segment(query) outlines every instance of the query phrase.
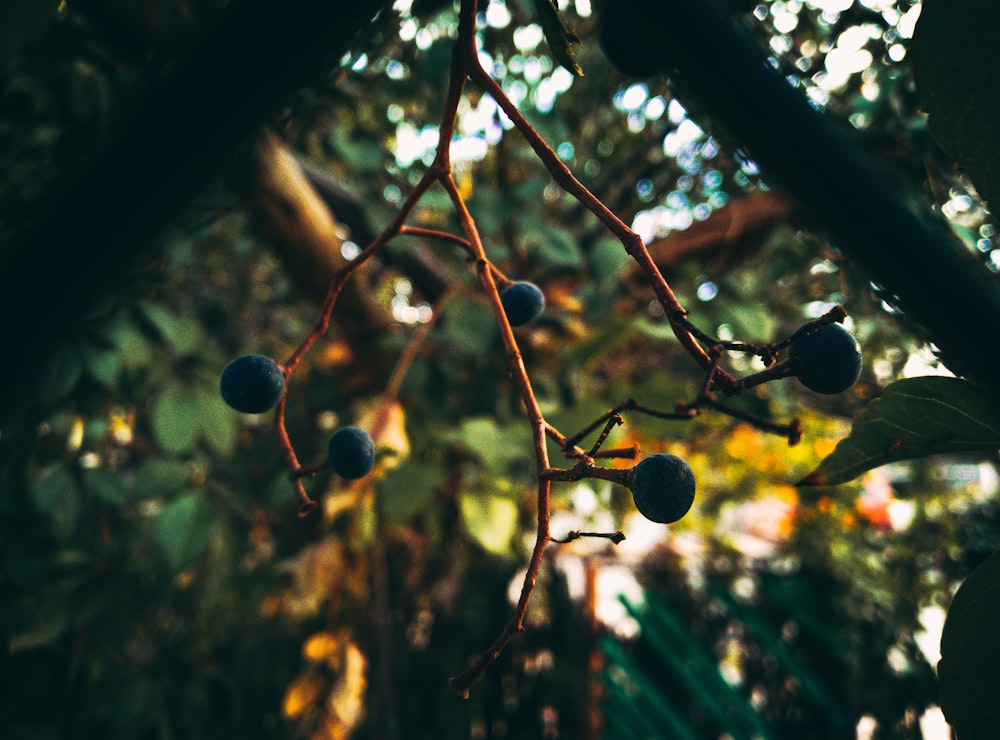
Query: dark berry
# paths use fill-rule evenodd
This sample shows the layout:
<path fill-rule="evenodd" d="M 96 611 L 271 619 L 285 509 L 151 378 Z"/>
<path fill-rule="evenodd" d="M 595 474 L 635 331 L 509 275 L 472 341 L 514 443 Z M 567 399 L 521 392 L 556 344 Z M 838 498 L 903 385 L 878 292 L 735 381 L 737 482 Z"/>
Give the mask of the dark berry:
<path fill-rule="evenodd" d="M 529 323 L 541 314 L 545 305 L 544 295 L 537 285 L 531 282 L 521 281 L 512 284 L 502 291 L 500 295 L 501 302 L 510 325 L 516 327 Z"/>
<path fill-rule="evenodd" d="M 356 426 L 349 426 L 340 429 L 334 433 L 329 442 L 327 456 L 327 464 L 334 473 L 348 479 L 358 479 L 369 473 L 373 467 L 375 458 L 375 445 L 368 432 Z"/>
<path fill-rule="evenodd" d="M 264 356 L 255 354 L 242 356 L 231 361 L 223 370 L 220 380 L 220 389 L 223 400 L 233 409 L 246 413 L 262 413 L 275 407 L 284 393 L 285 383 L 281 370 L 273 360 Z"/>
<path fill-rule="evenodd" d="M 796 363 L 795 373 L 801 383 L 813 391 L 824 394 L 837 394 L 849 388 L 859 379 L 862 366 L 862 354 L 859 344 L 853 335 L 837 322 L 824 326 L 813 332 L 797 338 L 791 343 L 790 356 Z"/>
<path fill-rule="evenodd" d="M 689 465 L 678 456 L 665 453 L 658 453 L 645 458 L 634 467 L 631 483 L 631 488 L 636 507 L 641 514 L 649 520 L 661 523 L 669 523 L 677 521 L 688 512 L 693 502 L 696 487 L 694 475 Z"/>
<path fill-rule="evenodd" d="M 665 73 L 666 67 L 659 51 L 663 41 L 659 38 L 658 25 L 666 9 L 662 0 L 608 0 L 599 14 L 599 44 L 605 56 L 622 74 L 632 77 L 649 77 Z"/>

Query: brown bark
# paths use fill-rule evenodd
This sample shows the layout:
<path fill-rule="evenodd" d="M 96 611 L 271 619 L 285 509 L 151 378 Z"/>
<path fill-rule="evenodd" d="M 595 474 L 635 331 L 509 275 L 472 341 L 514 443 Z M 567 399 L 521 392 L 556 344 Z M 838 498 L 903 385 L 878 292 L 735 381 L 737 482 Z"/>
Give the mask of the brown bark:
<path fill-rule="evenodd" d="M 311 81 L 345 51 L 378 10 L 389 7 L 389 0 L 361 0 L 348 4 L 299 0 L 242 0 L 234 4 L 149 91 L 146 97 L 121 119 L 115 132 L 84 166 L 62 178 L 27 221 L 28 227 L 0 247 L 0 313 L 7 318 L 5 340 L 19 361 L 6 363 L 0 383 L 0 417 L 31 400 L 31 379 L 67 333 L 68 318 L 85 312 L 151 256 L 155 237 L 284 102 L 293 90 Z"/>
<path fill-rule="evenodd" d="M 776 224 L 787 221 L 795 207 L 790 199 L 776 191 L 759 191 L 731 201 L 724 207 L 716 211 L 705 221 L 694 223 L 686 230 L 673 233 L 648 245 L 649 250 L 658 266 L 669 266 L 694 256 L 704 259 L 752 252 L 759 246 L 763 238 Z"/>

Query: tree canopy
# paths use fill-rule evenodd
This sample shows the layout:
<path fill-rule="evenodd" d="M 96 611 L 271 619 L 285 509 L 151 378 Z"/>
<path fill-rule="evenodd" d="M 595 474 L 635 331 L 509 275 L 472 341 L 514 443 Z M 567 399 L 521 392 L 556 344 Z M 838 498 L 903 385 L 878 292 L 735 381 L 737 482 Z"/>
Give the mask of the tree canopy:
<path fill-rule="evenodd" d="M 998 518 L 998 314 L 995 155 L 991 4 L 862 0 L 552 2 L 512 0 L 315 3 L 76 0 L 52 6 L 23 0 L 0 11 L 5 50 L 0 58 L 0 279 L 9 353 L 0 382 L 0 630 L 4 637 L 0 713 L 12 738 L 421 737 L 937 738 L 949 722 L 966 738 L 991 737 Z M 259 413 L 238 413 L 219 375 L 241 355 L 274 372 Z M 809 374 L 809 342 L 831 328 L 857 340 L 863 360 L 826 388 L 827 357 Z M 647 505 L 661 479 L 694 493 L 675 510 Z M 346 426 L 350 443 L 375 449 L 359 468 L 327 445 Z"/>

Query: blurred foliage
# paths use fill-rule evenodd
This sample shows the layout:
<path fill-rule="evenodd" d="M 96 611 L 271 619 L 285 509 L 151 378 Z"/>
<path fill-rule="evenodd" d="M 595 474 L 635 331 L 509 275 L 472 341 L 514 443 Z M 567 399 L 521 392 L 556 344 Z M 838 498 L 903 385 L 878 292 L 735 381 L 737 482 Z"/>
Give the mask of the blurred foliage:
<path fill-rule="evenodd" d="M 1000 556 L 995 553 L 970 575 L 955 595 L 942 636 L 942 659 L 939 665 L 941 680 L 941 702 L 950 722 L 964 738 L 986 738 L 992 735 L 997 710 L 986 687 L 989 682 L 989 673 L 996 657 L 997 641 L 981 639 L 984 634 L 995 635 L 1000 609 L 997 600 Z"/>
<path fill-rule="evenodd" d="M 987 52 L 993 42 L 988 30 L 998 19 L 996 5 L 985 2 L 965 2 L 959 12 L 942 2 L 931 0 L 924 6 L 919 32 L 915 35 L 914 72 L 921 104 L 928 114 L 931 129 L 942 146 L 967 171 L 986 201 L 995 203 L 1000 195 L 1000 175 L 995 164 L 995 154 L 998 145 L 996 129 L 993 125 L 997 112 L 994 100 L 981 92 L 997 80 Z M 962 43 L 952 46 L 958 38 Z"/>
<path fill-rule="evenodd" d="M 38 423 L 0 429 L 0 628 L 6 652 L 0 671 L 0 716 L 10 738 L 427 737 L 843 737 L 874 721 L 878 738 L 921 738 L 919 718 L 937 702 L 932 658 L 917 644 L 923 620 L 947 604 L 958 582 L 1000 542 L 995 456 L 932 458 L 881 468 L 838 488 L 793 488 L 849 431 L 849 421 L 898 376 L 939 372 L 931 350 L 858 270 L 787 213 L 752 232 L 732 223 L 724 236 L 683 251 L 677 245 L 739 201 L 768 191 L 754 164 L 674 99 L 666 80 L 625 80 L 602 59 L 588 2 L 573 3 L 560 14 L 583 41 L 573 57 L 585 73 L 577 79 L 551 59 L 530 3 L 483 1 L 480 37 L 495 76 L 583 183 L 641 232 L 697 325 L 720 338 L 772 342 L 840 302 L 866 353 L 862 381 L 841 397 L 817 397 L 788 380 L 733 400 L 746 413 L 803 421 L 804 441 L 795 448 L 742 422 L 710 413 L 686 423 L 631 415 L 608 443 L 685 455 L 700 482 L 693 513 L 668 529 L 638 519 L 627 491 L 598 481 L 555 486 L 553 532 L 625 529 L 626 542 L 580 541 L 551 550 L 523 632 L 463 703 L 446 686 L 504 627 L 535 528 L 532 442 L 490 312 L 462 252 L 408 236 L 390 248 L 418 250 L 455 289 L 402 383 L 374 476 L 347 484 L 320 475 L 306 482 L 322 513 L 299 520 L 270 419 L 234 414 L 217 399 L 218 374 L 232 356 L 252 351 L 284 359 L 312 325 L 317 307 L 285 272 L 277 250 L 251 227 L 250 215 L 221 181 L 179 217 L 153 260 L 94 315 L 70 318 L 78 329 L 37 378 Z M 518 336 L 542 409 L 553 424 L 570 434 L 629 396 L 663 410 L 694 396 L 703 378 L 673 337 L 645 282 L 592 215 L 561 191 L 490 100 L 470 88 L 453 150 L 456 174 L 492 258 L 510 276 L 542 285 L 549 308 Z M 906 55 L 918 6 L 912 2 L 733 2 L 792 84 L 848 127 L 918 208 L 939 210 L 972 250 L 994 265 L 995 228 L 968 181 L 934 145 L 917 110 Z M 300 155 L 355 195 L 371 225 L 385 225 L 433 155 L 458 11 L 449 3 L 416 2 L 410 11 L 380 18 L 359 51 L 327 79 L 299 92 L 275 124 Z M 0 79 L 0 228 L 12 234 L 29 206 L 109 134 L 111 123 L 171 60 L 162 47 L 137 58 L 70 2 L 53 9 L 45 36 L 28 20 Z M 402 352 L 439 296 L 422 294 L 415 277 L 385 260 L 367 268 L 372 310 L 388 330 L 362 336 L 334 329 L 289 383 L 288 430 L 305 462 L 321 459 L 330 430 L 375 413 L 390 372 L 376 358 Z M 413 224 L 448 229 L 456 220 L 444 194 L 433 190 L 417 208 Z M 750 372 L 752 362 L 734 355 L 732 366 Z"/>

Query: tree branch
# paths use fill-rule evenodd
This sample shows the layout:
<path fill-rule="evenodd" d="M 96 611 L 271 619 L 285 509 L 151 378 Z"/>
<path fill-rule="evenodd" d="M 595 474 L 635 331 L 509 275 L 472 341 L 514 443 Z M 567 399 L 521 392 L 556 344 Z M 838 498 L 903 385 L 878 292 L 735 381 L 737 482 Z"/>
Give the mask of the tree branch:
<path fill-rule="evenodd" d="M 21 407 L 30 397 L 29 380 L 65 334 L 69 317 L 80 315 L 151 256 L 153 238 L 219 168 L 243 146 L 254 131 L 292 92 L 329 67 L 329 62 L 347 51 L 356 35 L 378 11 L 390 8 L 391 0 L 362 0 L 352 3 L 262 0 L 243 0 L 235 4 L 124 120 L 115 135 L 79 172 L 67 176 L 37 210 L 26 233 L 4 245 L 0 258 L 0 315 L 5 316 L 5 345 L 19 361 L 4 363 L 0 394 L 0 418 L 8 417 L 15 402 Z"/>
<path fill-rule="evenodd" d="M 859 148 L 819 113 L 767 63 L 763 54 L 717 3 L 706 0 L 640 1 L 644 22 L 657 29 L 658 50 L 682 98 L 697 101 L 696 109 L 750 152 L 768 182 L 783 189 L 802 207 L 805 217 L 897 300 L 898 307 L 924 327 L 953 369 L 1000 390 L 1000 345 L 983 339 L 1000 335 L 1000 288 L 995 277 L 970 255 L 941 221 L 934 222 L 914 212 L 888 180 L 867 161 Z"/>

